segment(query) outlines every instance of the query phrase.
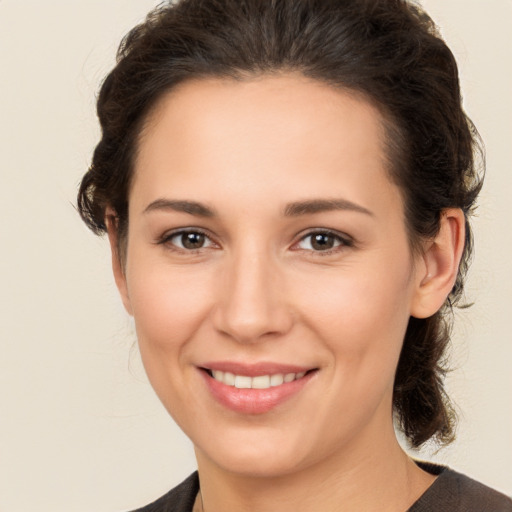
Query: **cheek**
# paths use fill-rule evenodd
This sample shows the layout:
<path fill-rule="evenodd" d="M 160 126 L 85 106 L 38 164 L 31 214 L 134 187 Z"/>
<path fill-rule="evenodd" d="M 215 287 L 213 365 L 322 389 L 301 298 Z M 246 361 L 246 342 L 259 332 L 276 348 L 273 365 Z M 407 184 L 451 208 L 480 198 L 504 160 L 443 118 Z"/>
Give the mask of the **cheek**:
<path fill-rule="evenodd" d="M 410 274 L 407 269 L 398 267 L 380 271 L 359 272 L 353 269 L 343 269 L 321 278 L 317 276 L 308 283 L 311 293 L 307 294 L 296 291 L 296 295 L 302 297 L 301 312 L 306 323 L 328 347 L 333 356 L 333 364 L 346 367 L 346 371 L 354 375 L 358 372 L 387 372 L 394 375 L 395 366 L 398 359 L 410 314 Z"/>
<path fill-rule="evenodd" d="M 197 339 L 197 335 L 208 313 L 211 291 L 204 280 L 206 276 L 192 276 L 175 269 L 164 268 L 160 265 L 144 265 L 144 271 L 134 266 L 127 274 L 129 292 L 141 358 L 150 383 L 164 406 L 179 425 L 186 431 L 188 425 L 181 420 L 192 416 L 191 423 L 200 422 L 202 418 L 195 418 L 194 411 L 202 409 L 193 406 L 197 398 L 189 392 L 188 384 L 193 370 L 190 364 L 190 354 L 194 346 L 193 339 Z"/>
<path fill-rule="evenodd" d="M 143 272 L 135 265 L 127 271 L 128 291 L 142 357 L 149 373 L 153 368 L 148 367 L 149 360 L 155 360 L 155 365 L 162 366 L 179 363 L 179 358 L 184 356 L 189 342 L 196 332 L 209 309 L 211 292 L 207 276 L 197 272 L 193 274 L 171 268 L 162 268 L 162 265 L 149 265 L 144 266 Z"/>
<path fill-rule="evenodd" d="M 353 272 L 350 278 L 331 280 L 328 288 L 318 287 L 311 300 L 303 304 L 302 311 L 308 311 L 307 321 L 309 327 L 327 350 L 330 358 L 330 386 L 331 400 L 325 401 L 325 407 L 319 414 L 330 427 L 348 437 L 355 435 L 362 425 L 369 424 L 378 409 L 386 419 L 390 414 L 394 377 L 409 317 L 407 301 L 403 296 L 407 283 L 406 275 L 394 274 L 395 279 L 379 280 Z"/>

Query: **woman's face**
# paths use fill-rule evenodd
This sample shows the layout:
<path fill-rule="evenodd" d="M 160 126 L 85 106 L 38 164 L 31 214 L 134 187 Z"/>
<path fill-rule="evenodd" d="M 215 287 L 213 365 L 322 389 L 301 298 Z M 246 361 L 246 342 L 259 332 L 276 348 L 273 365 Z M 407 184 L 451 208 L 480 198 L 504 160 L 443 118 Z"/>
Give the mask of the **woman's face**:
<path fill-rule="evenodd" d="M 387 175 L 383 129 L 378 111 L 368 103 L 352 95 L 296 75 L 283 75 L 242 81 L 213 79 L 185 83 L 167 95 L 153 112 L 142 135 L 129 202 L 129 225 L 124 275 L 118 279 L 126 307 L 134 317 L 142 358 L 150 381 L 165 407 L 194 443 L 200 461 L 207 461 L 230 471 L 256 475 L 286 474 L 332 458 L 341 460 L 361 446 L 377 445 L 384 435 L 392 431 L 392 391 L 395 370 L 419 280 L 407 238 L 401 194 Z"/>

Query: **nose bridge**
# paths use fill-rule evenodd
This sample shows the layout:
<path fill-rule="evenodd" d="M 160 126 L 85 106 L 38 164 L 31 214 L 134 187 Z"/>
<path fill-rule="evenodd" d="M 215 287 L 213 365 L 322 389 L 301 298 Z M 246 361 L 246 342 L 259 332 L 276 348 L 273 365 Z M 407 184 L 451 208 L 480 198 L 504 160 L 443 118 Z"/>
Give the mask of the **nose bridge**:
<path fill-rule="evenodd" d="M 216 328 L 240 342 L 248 343 L 257 341 L 272 335 L 282 334 L 288 330 L 291 325 L 291 317 L 287 307 L 282 287 L 282 277 L 279 270 L 279 265 L 271 251 L 252 241 L 232 251 L 230 257 L 226 258 L 220 292 L 215 314 Z"/>

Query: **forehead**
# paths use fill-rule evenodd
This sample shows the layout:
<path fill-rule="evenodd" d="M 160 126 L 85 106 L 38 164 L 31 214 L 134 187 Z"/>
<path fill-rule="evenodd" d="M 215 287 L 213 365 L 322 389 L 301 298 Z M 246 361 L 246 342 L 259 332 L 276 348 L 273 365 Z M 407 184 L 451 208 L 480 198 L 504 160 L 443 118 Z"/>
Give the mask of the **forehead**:
<path fill-rule="evenodd" d="M 184 82 L 161 99 L 148 117 L 139 142 L 133 188 L 143 189 L 146 201 L 159 194 L 159 190 L 171 190 L 174 195 L 203 194 L 202 200 L 222 189 L 223 194 L 242 193 L 248 196 L 267 193 L 264 186 L 273 186 L 292 200 L 310 193 L 323 196 L 335 194 L 333 188 L 343 183 L 341 193 L 349 193 L 355 201 L 371 201 L 370 188 L 375 190 L 375 184 L 390 185 L 385 149 L 385 130 L 382 116 L 376 107 L 355 92 L 336 89 L 323 83 L 294 74 L 257 77 L 240 81 L 232 79 L 207 79 Z"/>
<path fill-rule="evenodd" d="M 385 134 L 383 118 L 379 111 L 362 93 L 349 89 L 336 88 L 298 73 L 278 74 L 253 76 L 238 80 L 227 78 L 212 78 L 188 80 L 179 84 L 157 101 L 147 117 L 140 138 L 141 143 L 158 128 L 164 128 L 169 132 L 176 131 L 183 135 L 191 135 L 198 139 L 203 134 L 212 135 L 211 127 L 219 136 L 239 133 L 256 135 L 258 131 L 268 133 L 268 129 L 272 128 L 283 136 L 287 134 L 289 139 L 306 128 L 311 136 L 315 130 L 320 131 L 335 127 L 333 136 L 339 131 L 340 123 L 352 125 L 350 131 L 356 138 L 361 127 L 378 143 L 383 141 Z M 344 132 L 345 138 L 350 138 L 350 133 Z M 187 128 L 191 129 L 192 133 L 182 131 Z M 263 137 L 257 140 L 263 143 Z"/>

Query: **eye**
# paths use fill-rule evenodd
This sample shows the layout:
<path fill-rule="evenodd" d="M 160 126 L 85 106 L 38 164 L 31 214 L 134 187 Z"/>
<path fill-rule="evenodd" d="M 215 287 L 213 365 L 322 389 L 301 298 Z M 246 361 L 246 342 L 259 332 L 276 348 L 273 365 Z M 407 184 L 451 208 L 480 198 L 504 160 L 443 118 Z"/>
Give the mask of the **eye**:
<path fill-rule="evenodd" d="M 172 233 L 164 237 L 161 241 L 162 244 L 168 244 L 185 251 L 192 251 L 207 248 L 215 245 L 209 237 L 203 232 L 196 230 L 181 230 L 181 231 Z"/>
<path fill-rule="evenodd" d="M 341 236 L 341 235 L 328 231 L 314 231 L 316 232 L 311 232 L 305 236 L 298 242 L 297 247 L 299 249 L 320 252 L 328 252 L 344 246 L 352 246 L 352 242 L 347 238 Z"/>

